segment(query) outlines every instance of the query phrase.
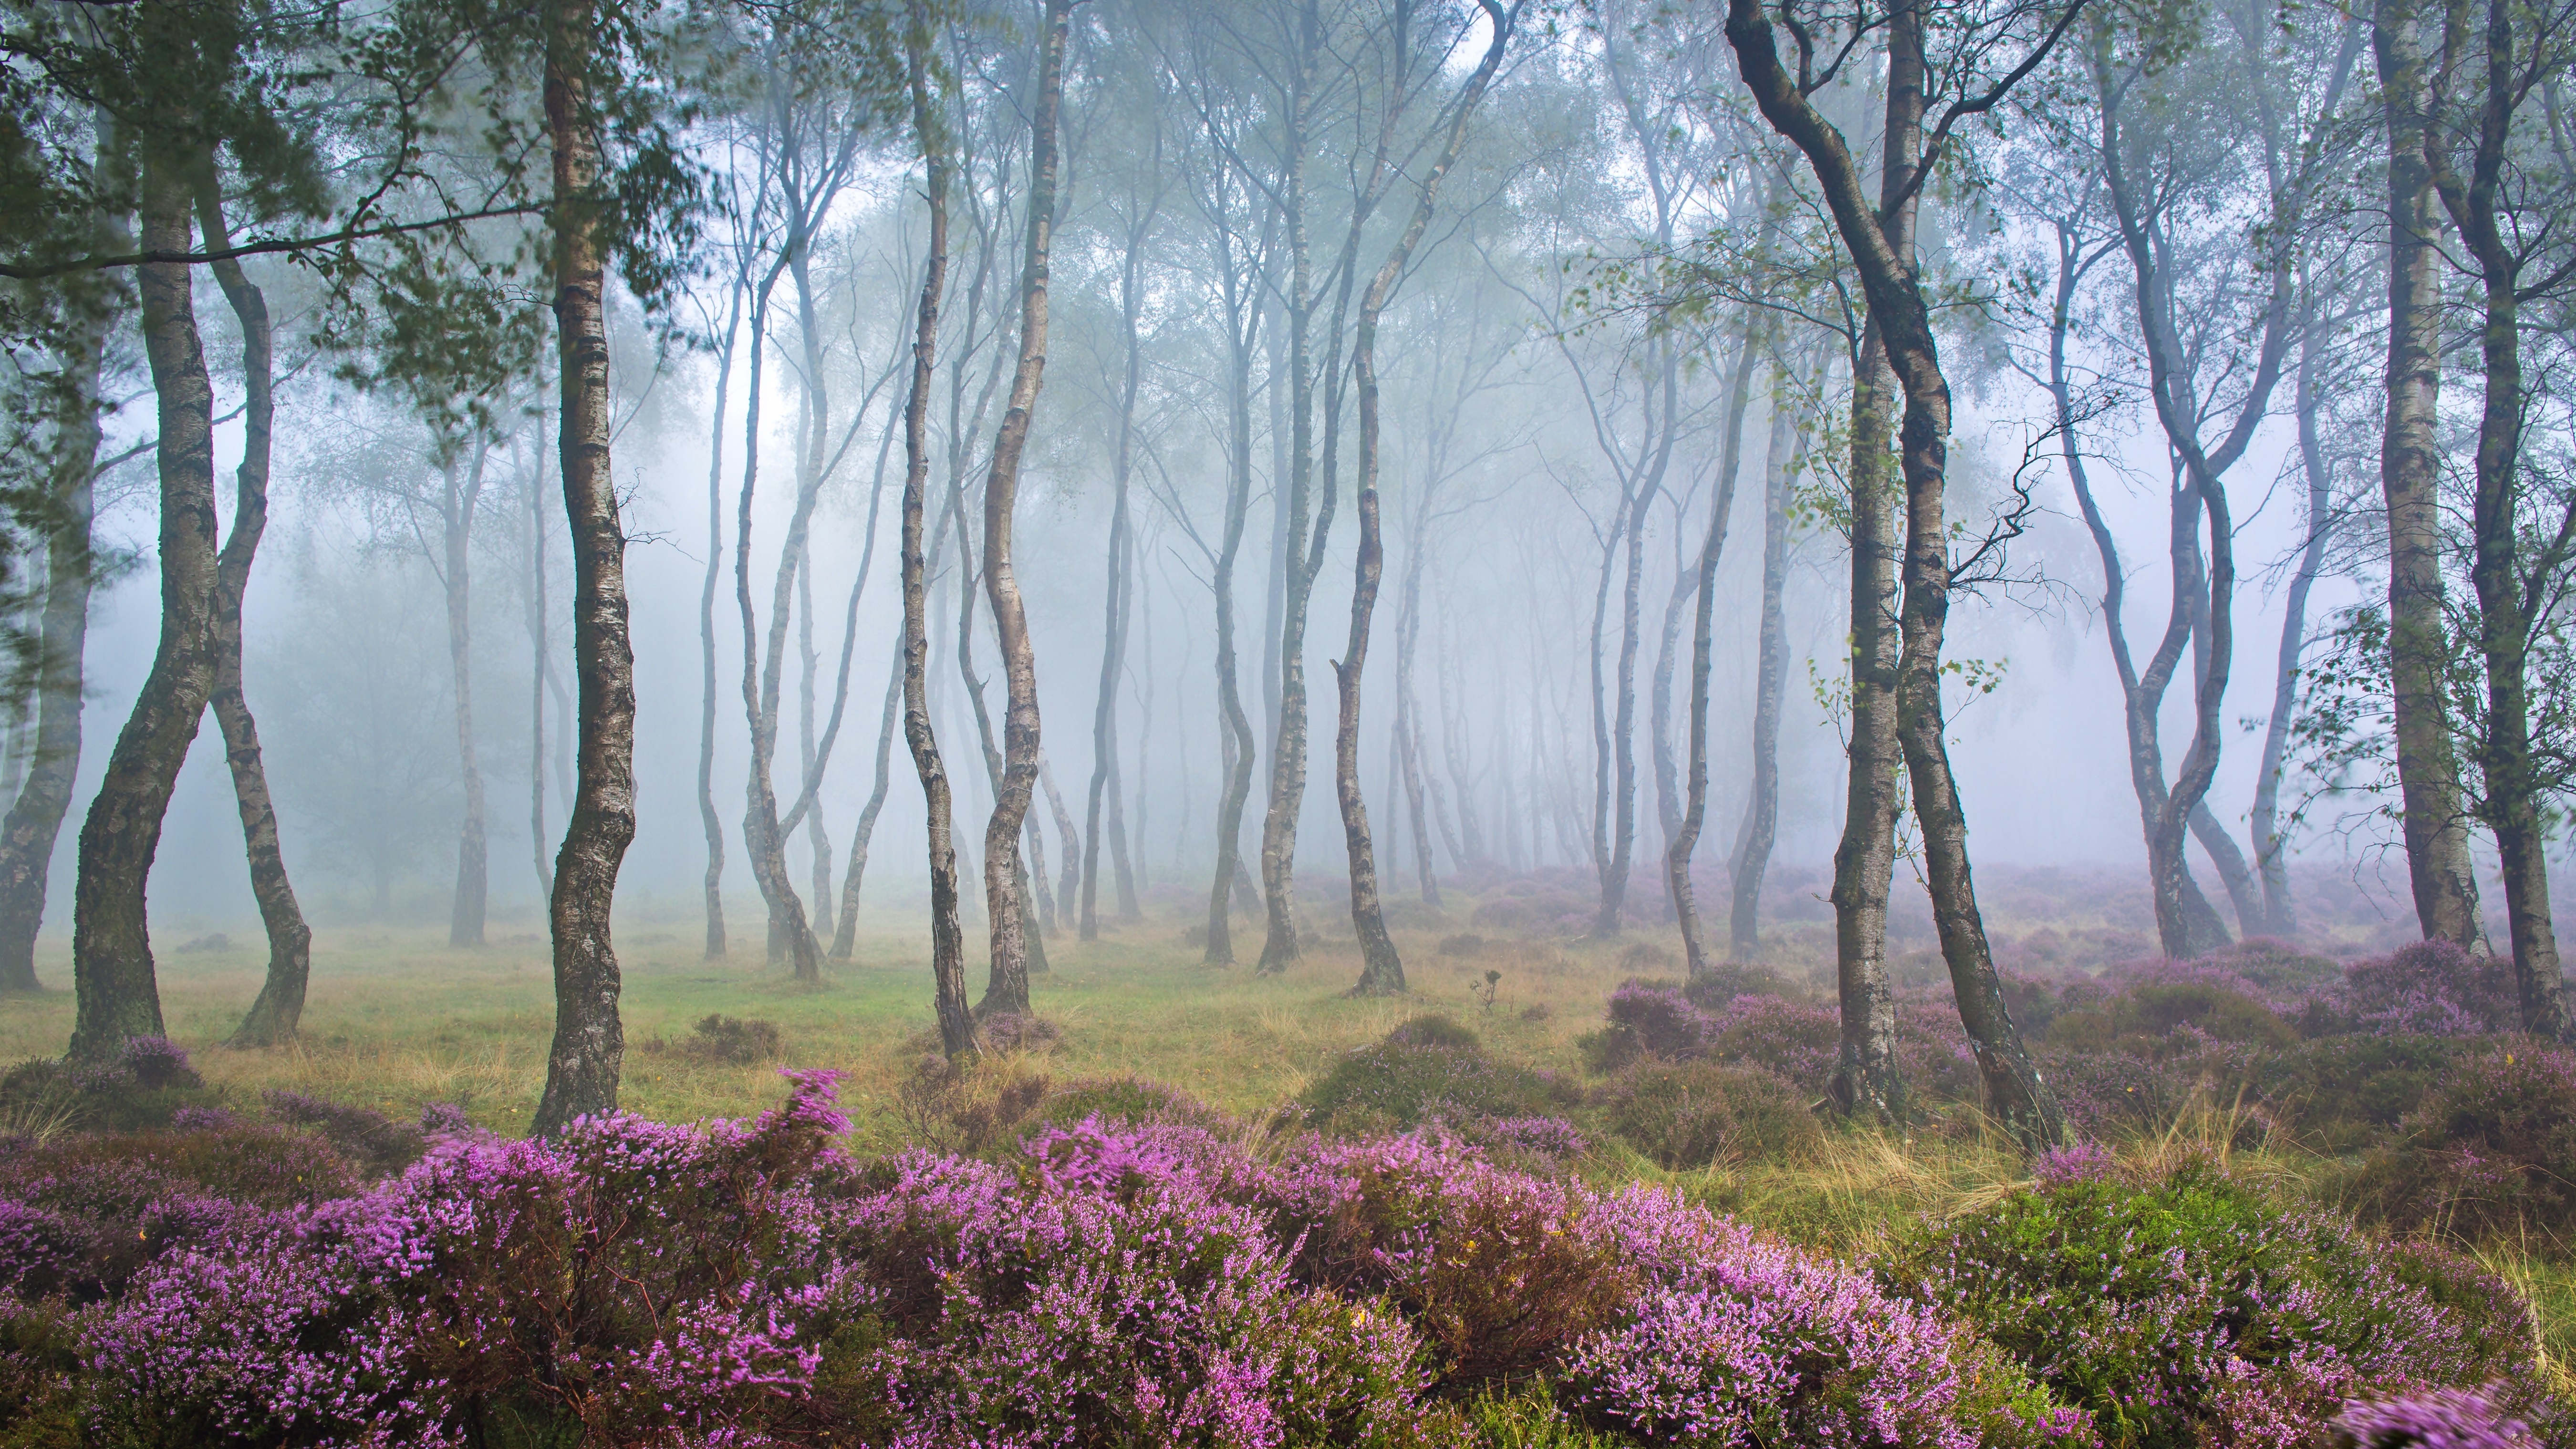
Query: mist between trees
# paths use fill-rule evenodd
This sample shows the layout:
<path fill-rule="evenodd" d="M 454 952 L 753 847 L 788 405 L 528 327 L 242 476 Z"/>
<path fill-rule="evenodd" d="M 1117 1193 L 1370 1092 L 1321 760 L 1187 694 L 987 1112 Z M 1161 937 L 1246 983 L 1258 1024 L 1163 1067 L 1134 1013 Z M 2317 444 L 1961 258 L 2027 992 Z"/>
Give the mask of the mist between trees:
<path fill-rule="evenodd" d="M 291 1039 L 312 962 L 306 918 L 446 918 L 453 947 L 542 930 L 553 944 L 558 1016 L 540 1132 L 615 1104 L 622 1046 L 611 913 L 703 924 L 705 951 L 815 979 L 857 963 L 862 909 L 927 923 L 944 1049 L 1043 1007 L 1049 948 L 1179 911 L 1210 966 L 1280 972 L 1347 911 L 1365 995 L 1408 989 L 1390 922 L 1441 921 L 1446 885 L 1547 871 L 1585 902 L 1556 928 L 1597 938 L 1677 932 L 1691 972 L 1759 957 L 1782 909 L 1832 920 L 1843 1038 L 1830 1096 L 1847 1113 L 1895 1115 L 1889 924 L 1929 918 L 1994 1116 L 2033 1145 L 2064 1129 L 2004 1002 L 1970 864 L 2108 863 L 2143 880 L 2161 955 L 2310 930 L 2298 884 L 2351 876 L 2404 931 L 2513 959 L 2524 1027 L 2567 1036 L 2549 873 L 2576 774 L 2570 588 L 2568 6 L 2161 6 L 2078 0 L 1827 6 L 1120 0 L 386 5 L 339 17 L 159 0 L 105 9 L 9 0 L 0 222 L 7 342 L 8 819 L 0 832 L 0 979 L 32 991 L 40 924 L 70 925 L 79 1058 L 162 1032 L 145 886 L 163 922 L 261 919 L 270 967 L 238 1040 Z"/>

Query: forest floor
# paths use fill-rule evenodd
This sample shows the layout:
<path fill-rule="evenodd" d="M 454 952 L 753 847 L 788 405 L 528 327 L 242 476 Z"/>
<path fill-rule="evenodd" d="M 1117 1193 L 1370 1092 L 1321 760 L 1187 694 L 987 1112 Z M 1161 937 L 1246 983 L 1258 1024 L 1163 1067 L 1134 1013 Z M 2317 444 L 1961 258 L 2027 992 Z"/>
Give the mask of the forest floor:
<path fill-rule="evenodd" d="M 1276 977 L 1203 965 L 1178 922 L 1152 921 L 1105 932 L 1097 942 L 1049 939 L 1052 972 L 1032 981 L 1037 1013 L 1062 1034 L 1036 1054 L 1059 1079 L 1129 1073 L 1167 1083 L 1238 1116 L 1256 1116 L 1293 1097 L 1339 1053 L 1374 1040 L 1411 1015 L 1442 1010 L 1473 1026 L 1498 1052 L 1562 1072 L 1578 1069 L 1576 1038 L 1599 1027 L 1609 991 L 1641 969 L 1621 946 L 1496 940 L 1473 959 L 1438 954 L 1439 933 L 1398 932 L 1413 992 L 1407 999 L 1350 1001 L 1344 994 L 1359 972 L 1356 948 L 1344 938 L 1308 945 L 1302 964 Z M 300 1045 L 276 1051 L 227 1051 L 219 1047 L 259 988 L 266 955 L 254 934 L 216 948 L 159 952 L 160 984 L 168 1029 L 210 1084 L 252 1095 L 269 1088 L 299 1090 L 408 1117 L 430 1101 L 462 1104 L 482 1126 L 523 1132 L 541 1089 L 554 1008 L 544 938 L 496 930 L 482 950 L 448 948 L 444 928 L 319 928 Z M 756 916 L 725 961 L 705 960 L 699 932 L 641 924 L 618 934 L 628 1055 L 620 1105 L 662 1120 L 752 1113 L 775 1102 L 779 1066 L 839 1068 L 862 1149 L 903 1144 L 893 1093 L 933 1050 L 928 944 L 915 912 L 864 912 L 854 964 L 830 969 L 816 986 L 762 963 Z M 38 969 L 53 991 L 0 1002 L 0 1063 L 58 1055 L 73 1025 L 69 959 L 51 940 Z M 773 1061 L 717 1063 L 676 1047 L 709 1014 L 773 1022 L 781 1038 Z M 969 992 L 981 994 L 983 966 L 970 930 Z M 1487 969 L 1504 973 L 1490 1010 L 1478 998 Z M 1243 956 L 1258 954 L 1258 926 L 1238 922 Z"/>
<path fill-rule="evenodd" d="M 1046 943 L 1053 970 L 1032 982 L 1037 1012 L 1057 1035 L 988 1069 L 1065 1086 L 1102 1078 L 1140 1076 L 1181 1090 L 1256 1129 L 1354 1050 L 1427 1011 L 1469 1027 L 1495 1057 L 1583 1080 L 1581 1038 L 1600 1029 L 1611 992 L 1630 977 L 1681 975 L 1668 926 L 1605 944 L 1498 927 L 1453 901 L 1451 917 L 1396 931 L 1413 991 L 1406 999 L 1350 1000 L 1359 966 L 1355 945 L 1329 923 L 1298 966 L 1278 976 L 1202 965 L 1178 903 L 1086 944 L 1064 934 Z M 319 929 L 301 1043 L 283 1050 L 233 1051 L 220 1045 L 259 988 L 265 954 L 255 933 L 165 944 L 158 962 L 166 1021 L 210 1087 L 248 1100 L 271 1088 L 300 1092 L 409 1119 L 428 1103 L 456 1103 L 491 1130 L 523 1133 L 542 1086 L 553 1012 L 546 942 L 523 921 L 497 924 L 484 949 L 449 949 L 443 928 L 352 926 Z M 761 960 L 757 915 L 739 916 L 730 958 L 705 960 L 696 923 L 672 910 L 641 910 L 619 930 L 627 1052 L 621 1106 L 663 1121 L 753 1114 L 778 1102 L 780 1068 L 838 1068 L 861 1154 L 918 1144 L 922 1124 L 903 1099 L 931 1052 L 930 975 L 920 913 L 899 903 L 862 914 L 856 961 L 807 986 Z M 1597 1156 L 1585 1173 L 1667 1180 L 1694 1200 L 1838 1255 L 1866 1254 L 1896 1226 L 1990 1202 L 2028 1180 L 2025 1163 L 2002 1143 L 1953 1132 L 1895 1140 L 1872 1133 L 1828 1133 L 1821 1155 L 1799 1163 L 1752 1162 L 1666 1173 L 1630 1151 Z M 2129 1160 L 2212 1152 L 2242 1171 L 2331 1203 L 2342 1165 L 2302 1149 L 2249 1143 L 2223 1108 L 2115 1146 Z M 2528 1296 L 2557 1376 L 2576 1366 L 2576 1266 L 2565 1254 L 2487 1247 L 2478 1256 Z M 51 940 L 37 963 L 50 991 L 0 1002 L 0 1064 L 59 1055 L 74 1017 L 65 944 Z M 1997 922 L 1998 954 L 2008 959 L 2094 938 L 2085 958 L 2123 950 L 2135 925 L 2034 918 Z M 1785 977 L 1830 1002 L 1830 927 L 1784 920 L 1773 956 Z M 775 1026 L 777 1050 L 754 1061 L 724 1061 L 695 1047 L 696 1025 L 713 1014 Z M 1938 955 L 1898 935 L 1898 975 L 1937 972 Z M 969 928 L 970 992 L 983 986 L 977 930 Z M 1238 920 L 1238 952 L 1257 954 L 1258 924 Z"/>

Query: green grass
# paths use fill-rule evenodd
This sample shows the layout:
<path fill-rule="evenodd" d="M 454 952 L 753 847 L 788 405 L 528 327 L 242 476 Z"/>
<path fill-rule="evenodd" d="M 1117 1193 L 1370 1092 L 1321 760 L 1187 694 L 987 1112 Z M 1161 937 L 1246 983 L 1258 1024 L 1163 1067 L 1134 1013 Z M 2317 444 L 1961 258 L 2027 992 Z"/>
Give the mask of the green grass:
<path fill-rule="evenodd" d="M 1031 1066 L 1059 1080 L 1129 1072 L 1167 1082 L 1232 1113 L 1255 1115 L 1292 1097 L 1343 1053 L 1426 1009 L 1443 1009 L 1474 1028 L 1498 1054 L 1571 1072 L 1580 1067 L 1574 1039 L 1598 1025 L 1606 995 L 1627 975 L 1618 948 L 1500 941 L 1474 959 L 1438 955 L 1436 932 L 1400 935 L 1415 994 L 1406 1000 L 1350 1000 L 1343 995 L 1360 969 L 1354 946 L 1330 937 L 1309 948 L 1303 965 L 1275 977 L 1201 965 L 1176 921 L 1153 921 L 1083 944 L 1066 937 L 1047 942 L 1055 970 L 1032 984 L 1037 1011 L 1063 1033 Z M 234 932 L 229 950 L 158 953 L 165 1021 L 211 1084 L 241 1092 L 286 1087 L 408 1114 L 429 1101 L 462 1101 L 479 1123 L 507 1132 L 524 1129 L 542 1086 L 553 1006 L 544 939 L 500 928 L 484 950 L 449 949 L 442 930 L 356 927 L 318 930 L 301 1044 L 284 1050 L 236 1052 L 220 1046 L 259 987 L 266 956 L 255 931 Z M 726 961 L 705 961 L 695 926 L 621 922 L 622 1014 L 628 1043 L 621 1106 L 664 1120 L 750 1113 L 778 1099 L 777 1066 L 841 1068 L 861 1149 L 900 1142 L 891 1094 L 933 1044 L 927 937 L 915 915 L 864 913 L 856 962 L 809 988 L 760 960 L 757 917 L 737 921 L 736 952 Z M 0 998 L 0 1063 L 60 1054 L 73 1024 L 65 943 L 49 940 L 38 967 L 51 989 L 37 997 Z M 777 1023 L 784 1053 L 775 1064 L 725 1066 L 649 1050 L 655 1039 L 680 1040 L 710 1012 Z M 1503 971 L 1498 1003 L 1490 1012 L 1470 995 L 1487 968 Z M 969 990 L 980 995 L 983 966 L 971 928 Z"/>

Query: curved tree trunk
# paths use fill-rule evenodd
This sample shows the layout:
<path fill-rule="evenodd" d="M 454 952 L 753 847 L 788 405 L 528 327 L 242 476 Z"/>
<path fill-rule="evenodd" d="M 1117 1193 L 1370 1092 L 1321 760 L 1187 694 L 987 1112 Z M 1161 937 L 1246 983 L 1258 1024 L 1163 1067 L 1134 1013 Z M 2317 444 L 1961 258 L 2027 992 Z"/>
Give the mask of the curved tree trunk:
<path fill-rule="evenodd" d="M 235 521 L 218 557 L 212 623 L 216 676 L 209 703 L 221 729 L 243 831 L 253 893 L 261 912 L 271 953 L 262 989 L 231 1040 L 233 1046 L 275 1046 L 295 1037 L 309 974 L 311 936 L 288 879 L 253 716 L 247 704 L 242 675 L 243 609 L 250 573 L 266 526 L 273 417 L 273 332 L 264 294 L 249 281 L 237 259 L 214 262 L 211 267 L 240 325 L 244 341 L 244 454 L 237 476 Z M 201 181 L 198 204 L 201 227 L 210 249 L 229 247 L 230 238 L 210 173 Z"/>
<path fill-rule="evenodd" d="M 528 586 L 526 624 L 531 650 L 530 703 L 530 821 L 532 861 L 541 897 L 552 897 L 553 873 L 547 856 L 546 793 L 546 702 L 549 676 L 545 542 L 545 521 L 543 512 L 544 458 L 541 411 L 539 425 L 540 437 L 528 478 Z"/>
<path fill-rule="evenodd" d="M 611 938 L 611 911 L 617 877 L 635 829 L 634 743 L 635 697 L 623 562 L 626 545 L 611 466 L 611 406 L 602 255 L 585 198 L 597 180 L 601 157 L 586 90 L 593 10 L 589 0 L 548 0 L 545 105 L 553 156 L 556 298 L 561 392 L 560 458 L 574 563 L 574 658 L 579 697 L 575 800 L 557 860 L 550 914 L 557 1010 L 546 1088 L 534 1119 L 537 1135 L 554 1136 L 579 1117 L 615 1111 L 624 1048 L 618 1004 L 622 981 Z"/>
<path fill-rule="evenodd" d="M 74 959 L 76 1018 L 68 1054 L 78 1061 L 112 1061 L 131 1038 L 164 1035 L 148 932 L 145 889 L 175 782 L 215 684 L 212 616 L 217 585 L 216 521 L 213 496 L 212 391 L 193 309 L 190 266 L 157 262 L 136 268 L 144 341 L 156 395 L 159 426 L 161 620 L 154 660 L 115 746 L 81 832 L 75 900 Z M 141 243 L 147 252 L 183 254 L 190 250 L 192 195 L 182 159 L 148 151 L 144 161 L 140 199 Z"/>
<path fill-rule="evenodd" d="M 2316 336 L 2315 306 L 2312 299 L 2302 326 L 2296 408 L 2297 434 L 2306 489 L 2306 540 L 2285 596 L 2283 625 L 2275 672 L 2275 684 L 2251 813 L 2252 842 L 2264 896 L 2264 931 L 2279 938 L 2295 938 L 2299 924 L 2287 866 L 2287 840 L 2277 806 L 2294 718 L 2308 599 L 2315 581 L 2321 575 L 2336 523 L 2331 471 L 2316 421 L 2323 400 L 2320 373 L 2325 340 Z"/>

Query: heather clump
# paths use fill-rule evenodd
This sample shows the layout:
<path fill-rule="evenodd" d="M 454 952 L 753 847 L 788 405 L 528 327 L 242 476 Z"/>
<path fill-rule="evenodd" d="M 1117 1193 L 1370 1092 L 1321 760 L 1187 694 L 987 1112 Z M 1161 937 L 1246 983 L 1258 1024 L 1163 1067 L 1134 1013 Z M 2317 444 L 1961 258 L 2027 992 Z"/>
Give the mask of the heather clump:
<path fill-rule="evenodd" d="M 472 1441 L 496 1418 L 537 1434 L 622 1442 L 677 1440 L 689 1430 L 762 1423 L 786 1390 L 809 1379 L 817 1354 L 798 1332 L 827 1284 L 815 1185 L 831 1176 L 827 1145 L 847 1124 L 831 1107 L 829 1074 L 804 1074 L 785 1105 L 750 1122 L 667 1127 L 630 1117 L 581 1120 L 557 1142 L 448 1139 L 397 1179 L 363 1196 L 240 1219 L 141 1270 L 118 1302 L 85 1323 L 80 1352 L 88 1372 L 124 1389 L 101 1409 L 104 1423 L 148 1439 L 177 1424 L 207 1439 L 436 1443 Z"/>
<path fill-rule="evenodd" d="M 2054 1392 L 2091 1412 L 2106 1439 L 2156 1449 L 2168 1446 L 2305 1442 L 2316 1438 L 2348 1399 L 2367 1391 L 2476 1387 L 2500 1379 L 2531 1383 L 2532 1346 L 2518 1317 L 2502 1322 L 2463 1309 L 2465 1303 L 2510 1304 L 2511 1293 L 2490 1278 L 2482 1292 L 2454 1281 L 2474 1268 L 2390 1249 L 2335 1215 L 2286 1205 L 2206 1164 L 2190 1164 L 2145 1182 L 2102 1173 L 2059 1174 L 1944 1225 L 1919 1230 L 1885 1269 L 1891 1281 L 1979 1329 Z"/>
<path fill-rule="evenodd" d="M 1822 1144 L 1822 1131 L 1807 1103 L 1789 1083 L 1767 1071 L 1706 1061 L 1666 1062 L 1649 1060 L 1632 1065 L 1599 1091 L 1600 1105 L 1614 1134 L 1668 1171 L 1761 1160 L 1798 1161 L 1812 1158 Z"/>
<path fill-rule="evenodd" d="M 1546 1115 L 1579 1099 L 1579 1090 L 1547 1073 L 1497 1058 L 1485 1050 L 1473 1032 L 1444 1016 L 1430 1015 L 1408 1020 L 1379 1041 L 1346 1053 L 1299 1098 L 1310 1116 L 1336 1130 L 1350 1132 L 1403 1130 L 1429 1123 L 1445 1123 L 1464 1128 L 1484 1120 Z"/>
<path fill-rule="evenodd" d="M 1041 1141 L 1042 1171 L 1027 1175 L 914 1154 L 877 1168 L 836 1229 L 856 1268 L 834 1289 L 855 1316 L 827 1353 L 822 1375 L 865 1442 L 927 1446 L 966 1443 L 1106 1445 L 1403 1444 L 1413 1436 L 1422 1347 L 1403 1317 L 1377 1302 L 1301 1288 L 1256 1209 L 1215 1196 L 1178 1151 L 1093 1129 Z"/>
<path fill-rule="evenodd" d="M 2537 1449 L 2539 1442 L 2527 1425 L 2504 1412 L 2490 1395 L 2475 1389 L 2439 1389 L 2421 1393 L 2357 1400 L 2332 1421 L 2337 1443 L 2350 1449 Z"/>
<path fill-rule="evenodd" d="M 2462 1055 L 2449 1064 L 2404 1123 L 2400 1138 L 2366 1165 L 2358 1186 L 2373 1212 L 2402 1227 L 2438 1229 L 2470 1242 L 2536 1239 L 2563 1247 L 2576 1242 L 2576 1052 L 2527 1042 Z"/>
<path fill-rule="evenodd" d="M 100 1065 L 51 1060 L 19 1062 L 0 1076 L 0 1140 L 65 1132 L 130 1132 L 165 1127 L 184 1109 L 219 1107 L 220 1099 L 189 1066 L 185 1051 L 161 1038 L 137 1039 L 120 1059 Z"/>
<path fill-rule="evenodd" d="M 2472 956 L 2452 942 L 2439 940 L 2411 943 L 2382 958 L 2355 961 L 2347 966 L 2344 1006 L 2359 1030 L 2383 1034 L 2474 1036 L 2515 1031 L 2520 1025 L 2519 1004 L 2510 957 Z"/>
<path fill-rule="evenodd" d="M 398 1172 L 421 1156 L 428 1138 L 422 1126 L 399 1122 L 373 1109 L 288 1091 L 272 1090 L 263 1094 L 263 1103 L 270 1120 L 312 1130 L 372 1174 Z"/>

